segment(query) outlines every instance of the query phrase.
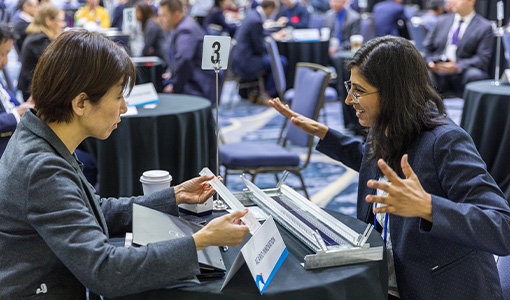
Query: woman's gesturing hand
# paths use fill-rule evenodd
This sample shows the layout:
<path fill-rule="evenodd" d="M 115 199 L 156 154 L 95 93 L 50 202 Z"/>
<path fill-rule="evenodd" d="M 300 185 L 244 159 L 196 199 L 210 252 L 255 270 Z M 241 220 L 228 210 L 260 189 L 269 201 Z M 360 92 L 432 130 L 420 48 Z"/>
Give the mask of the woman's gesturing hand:
<path fill-rule="evenodd" d="M 401 166 L 406 179 L 400 178 L 395 171 L 390 168 L 383 159 L 378 159 L 378 166 L 392 184 L 388 184 L 374 180 L 370 180 L 366 183 L 368 187 L 381 190 L 387 193 L 387 196 L 366 195 L 366 201 L 372 203 L 379 203 L 387 205 L 385 206 L 374 208 L 374 213 L 389 213 L 405 217 L 419 217 L 432 222 L 432 200 L 431 195 L 426 192 L 421 185 L 419 179 L 412 169 L 408 161 L 408 155 L 406 154 L 402 157 Z"/>

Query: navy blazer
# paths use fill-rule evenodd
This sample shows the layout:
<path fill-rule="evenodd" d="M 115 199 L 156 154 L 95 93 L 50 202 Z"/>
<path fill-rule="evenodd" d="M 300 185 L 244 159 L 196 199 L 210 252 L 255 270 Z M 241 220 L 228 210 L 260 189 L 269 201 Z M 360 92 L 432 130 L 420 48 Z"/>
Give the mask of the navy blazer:
<path fill-rule="evenodd" d="M 462 37 L 458 42 L 456 51 L 457 63 L 462 71 L 471 68 L 475 68 L 487 72 L 492 55 L 494 43 L 494 39 L 490 22 L 481 16 L 476 14 L 466 29 Z M 427 62 L 439 60 L 444 53 L 448 40 L 448 34 L 453 25 L 455 14 L 447 14 L 439 17 L 435 26 L 427 35 L 424 41 L 425 58 Z"/>
<path fill-rule="evenodd" d="M 303 5 L 299 3 L 295 3 L 295 6 L 292 8 L 282 5 L 278 14 L 277 18 L 284 17 L 288 18 L 287 26 L 290 26 L 294 28 L 307 28 L 309 21 L 309 14 L 307 9 Z M 293 17 L 297 17 L 297 22 L 293 22 Z"/>
<path fill-rule="evenodd" d="M 171 35 L 170 56 L 170 60 L 172 76 L 175 80 L 172 90 L 176 93 L 200 96 L 208 99 L 214 104 L 216 100 L 215 81 L 215 74 L 213 70 L 205 71 L 201 69 L 202 61 L 203 40 L 205 32 L 201 26 L 190 17 L 184 17 L 178 25 Z"/>
<path fill-rule="evenodd" d="M 261 15 L 254 9 L 249 11 L 236 33 L 235 37 L 237 44 L 233 52 L 233 57 L 232 66 L 234 73 L 246 79 L 255 79 L 257 75 L 262 69 L 264 61 L 265 45 L 264 34 Z"/>
<path fill-rule="evenodd" d="M 448 119 L 446 124 L 420 134 L 408 147 L 409 162 L 425 191 L 432 195 L 432 209 L 433 223 L 416 217 L 402 217 L 389 214 L 391 238 L 398 289 L 402 299 L 502 299 L 502 291 L 493 253 L 507 256 L 510 252 L 510 210 L 503 194 L 487 171 L 485 164 L 478 153 L 470 136 L 462 129 Z M 357 140 L 330 129 L 318 146 L 318 150 L 359 172 L 357 208 L 357 218 L 365 222 L 373 222 L 372 204 L 365 201 L 367 194 L 376 194 L 376 190 L 366 187 L 367 180 L 378 178 L 376 159 L 368 160 L 370 149 Z"/>
<path fill-rule="evenodd" d="M 407 17 L 404 12 L 404 6 L 391 0 L 386 0 L 375 5 L 373 10 L 374 18 L 374 23 L 377 35 L 378 36 L 383 36 L 387 35 L 400 36 L 398 28 L 398 20 L 407 21 Z"/>

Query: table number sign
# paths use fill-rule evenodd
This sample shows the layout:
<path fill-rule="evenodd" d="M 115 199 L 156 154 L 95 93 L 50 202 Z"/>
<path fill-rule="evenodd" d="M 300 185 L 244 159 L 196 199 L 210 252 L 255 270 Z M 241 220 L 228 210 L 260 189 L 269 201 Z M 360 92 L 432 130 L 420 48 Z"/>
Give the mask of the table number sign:
<path fill-rule="evenodd" d="M 227 36 L 215 36 L 205 35 L 204 38 L 203 45 L 202 68 L 204 70 L 214 70 L 216 63 L 219 63 L 219 67 L 224 70 L 227 69 L 231 38 Z"/>
<path fill-rule="evenodd" d="M 279 232 L 275 224 L 274 220 L 271 215 L 262 226 L 243 247 L 231 267 L 221 289 L 223 289 L 243 264 L 245 261 L 260 292 L 262 295 L 289 253 Z"/>

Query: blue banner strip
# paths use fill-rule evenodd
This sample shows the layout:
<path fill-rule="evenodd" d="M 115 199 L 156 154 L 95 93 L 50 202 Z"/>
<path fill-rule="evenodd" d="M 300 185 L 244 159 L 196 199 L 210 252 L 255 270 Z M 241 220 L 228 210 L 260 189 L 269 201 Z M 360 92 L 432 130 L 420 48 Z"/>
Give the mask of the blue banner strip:
<path fill-rule="evenodd" d="M 159 101 L 159 99 L 154 99 L 156 100 L 149 100 L 149 101 L 137 104 L 134 106 L 141 106 L 154 103 L 158 103 Z"/>
<path fill-rule="evenodd" d="M 287 248 L 285 248 L 281 255 L 272 271 L 265 284 L 262 290 L 260 291 L 261 295 L 262 295 L 268 285 L 288 255 L 289 253 Z"/>

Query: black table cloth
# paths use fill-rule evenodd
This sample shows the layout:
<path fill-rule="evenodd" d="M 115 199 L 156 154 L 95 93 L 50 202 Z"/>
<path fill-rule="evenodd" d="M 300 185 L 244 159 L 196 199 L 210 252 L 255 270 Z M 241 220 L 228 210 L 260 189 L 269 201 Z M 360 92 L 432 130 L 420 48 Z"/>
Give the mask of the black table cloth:
<path fill-rule="evenodd" d="M 313 253 L 309 249 L 286 230 L 276 223 L 289 252 L 289 255 L 275 275 L 262 296 L 260 294 L 246 264 L 241 267 L 224 289 L 219 291 L 225 278 L 205 281 L 198 285 L 189 287 L 148 291 L 139 294 L 118 298 L 119 299 L 195 299 L 199 300 L 210 299 L 293 299 L 368 299 L 373 300 L 386 299 L 388 290 L 387 265 L 386 259 L 379 261 L 343 266 L 310 270 L 306 270 L 300 265 L 304 260 L 304 255 Z M 359 220 L 333 211 L 328 212 L 358 232 L 362 232 L 367 225 Z M 230 247 L 227 252 L 222 252 L 225 265 L 228 271 L 244 243 L 236 248 Z M 383 242 L 379 233 L 374 230 L 367 241 L 373 246 L 382 246 Z M 213 217 L 218 217 L 220 213 L 213 213 Z M 245 243 L 250 239 L 246 238 Z"/>
<path fill-rule="evenodd" d="M 329 41 L 298 42 L 292 41 L 281 41 L 277 42 L 279 53 L 287 58 L 288 64 L 286 71 L 286 83 L 287 89 L 293 88 L 296 65 L 299 62 L 307 62 L 316 63 L 324 66 L 328 66 L 328 59 L 329 61 L 328 51 Z"/>
<path fill-rule="evenodd" d="M 510 150 L 510 87 L 507 83 L 499 86 L 492 85 L 490 80 L 469 83 L 466 87 L 464 94 L 464 104 L 461 122 L 461 127 L 465 129 L 471 136 L 478 150 L 486 164 L 488 170 L 504 193 L 507 199 L 510 199 L 510 164 L 509 160 Z"/>
<path fill-rule="evenodd" d="M 160 101 L 155 109 L 147 109 L 143 107 L 138 107 L 138 115 L 122 116 L 117 129 L 113 131 L 110 137 L 104 141 L 93 138 L 86 139 L 83 144 L 84 148 L 93 155 L 96 160 L 99 176 L 99 192 L 102 197 L 113 197 L 139 195 L 143 194 L 142 187 L 139 178 L 145 170 L 160 169 L 169 171 L 173 178 L 172 186 L 199 175 L 199 171 L 206 166 L 212 170 L 216 169 L 216 146 L 215 123 L 211 110 L 210 101 L 199 97 L 185 95 L 165 94 L 159 94 Z"/>

